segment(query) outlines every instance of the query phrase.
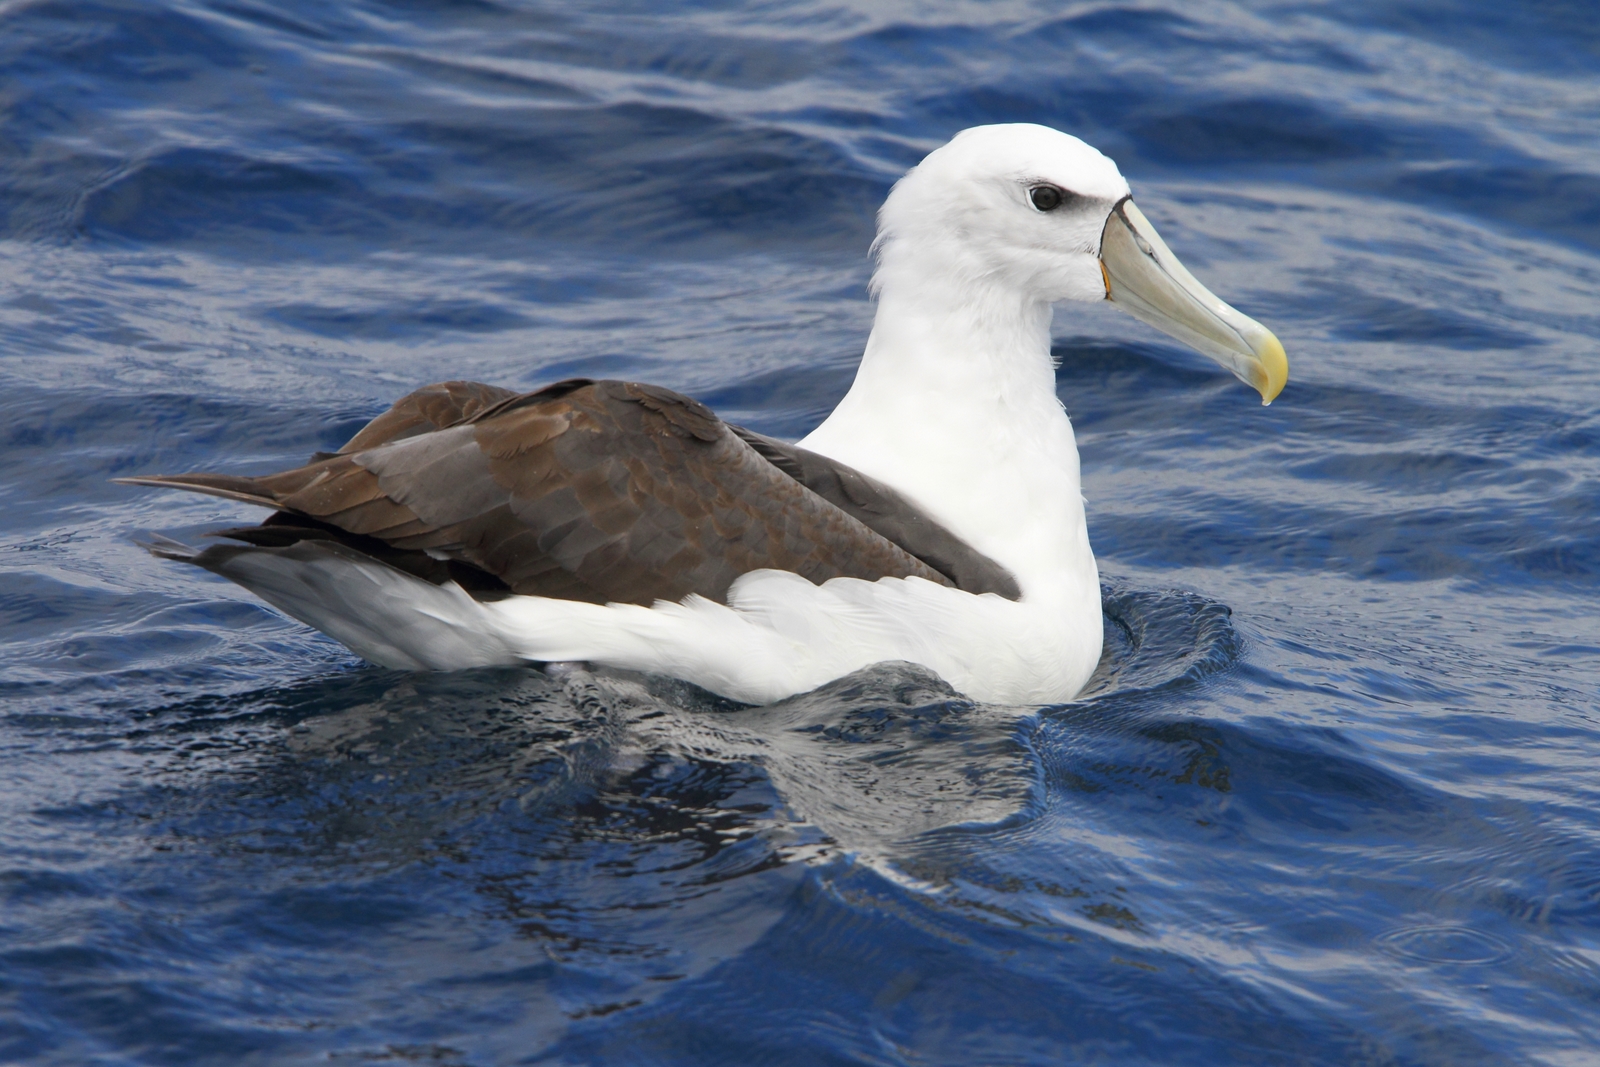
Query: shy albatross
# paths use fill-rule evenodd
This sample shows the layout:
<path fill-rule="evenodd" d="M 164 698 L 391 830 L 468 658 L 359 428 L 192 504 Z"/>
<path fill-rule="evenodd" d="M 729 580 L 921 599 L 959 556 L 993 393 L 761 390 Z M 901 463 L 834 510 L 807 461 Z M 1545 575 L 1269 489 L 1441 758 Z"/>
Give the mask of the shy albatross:
<path fill-rule="evenodd" d="M 151 550 L 225 576 L 376 664 L 409 670 L 573 660 L 677 676 L 740 702 L 779 700 L 881 660 L 915 661 L 978 700 L 1033 705 L 1073 698 L 1091 676 L 1102 650 L 1099 574 L 1089 545 L 1073 429 L 1056 393 L 1049 331 L 1054 303 L 1106 300 L 1213 358 L 1272 401 L 1288 378 L 1285 351 L 1271 332 L 1215 297 L 1184 268 L 1135 205 L 1115 163 L 1077 137 L 1033 124 L 969 128 L 900 178 L 878 214 L 875 322 L 851 389 L 829 418 L 795 446 L 725 423 L 700 403 L 664 388 L 622 381 L 565 380 L 527 394 L 459 380 L 428 386 L 404 397 L 341 448 L 290 471 L 258 477 L 202 473 L 126 478 L 125 483 L 204 492 L 274 509 L 262 525 L 220 531 L 231 542 L 198 550 L 161 538 Z"/>

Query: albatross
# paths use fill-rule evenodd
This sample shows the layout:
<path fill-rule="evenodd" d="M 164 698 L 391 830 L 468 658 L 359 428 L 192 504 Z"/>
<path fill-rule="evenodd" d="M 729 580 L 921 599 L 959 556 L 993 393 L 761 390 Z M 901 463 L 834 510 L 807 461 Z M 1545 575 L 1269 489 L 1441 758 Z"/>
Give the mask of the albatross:
<path fill-rule="evenodd" d="M 1057 396 L 1050 346 L 1053 305 L 1106 300 L 1217 361 L 1272 402 L 1287 381 L 1286 353 L 1273 333 L 1213 295 L 1185 269 L 1135 204 L 1116 164 L 1081 139 L 1040 125 L 1007 123 L 964 130 L 896 182 L 877 217 L 874 323 L 850 391 L 815 431 L 793 445 L 724 422 L 699 402 L 657 385 L 571 378 L 528 393 L 454 380 L 409 393 L 338 449 L 291 470 L 265 476 L 195 473 L 119 479 L 130 484 L 200 492 L 273 509 L 264 523 L 217 532 L 228 541 L 199 550 L 162 537 L 147 545 L 155 555 L 200 566 L 235 582 L 377 665 L 412 670 L 573 661 L 676 676 L 739 702 L 764 703 L 799 693 L 879 661 L 914 661 L 979 701 L 1035 705 L 1074 698 L 1102 653 L 1101 587 L 1088 536 L 1073 427 Z"/>

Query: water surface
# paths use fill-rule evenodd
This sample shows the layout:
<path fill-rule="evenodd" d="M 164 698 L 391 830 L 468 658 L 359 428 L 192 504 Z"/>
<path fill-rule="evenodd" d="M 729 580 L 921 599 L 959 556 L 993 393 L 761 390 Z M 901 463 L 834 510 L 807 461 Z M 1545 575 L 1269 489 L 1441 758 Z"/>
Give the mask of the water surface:
<path fill-rule="evenodd" d="M 709 3 L 683 7 L 446 1 L 77 0 L 0 8 L 0 569 L 0 843 L 0 1061 L 36 1064 L 1582 1064 L 1600 1043 L 1600 360 L 1599 24 L 1580 2 Z M 801 436 L 843 395 L 870 322 L 866 256 L 875 208 L 898 173 L 965 125 L 1021 119 L 1069 129 L 1114 156 L 1167 240 L 1208 285 L 1284 338 L 1294 378 L 1270 409 L 1215 367 L 1109 308 L 1058 313 L 1059 392 L 1078 430 L 1112 652 L 1085 699 L 1047 709 L 978 706 L 921 670 L 883 665 L 770 708 L 738 708 L 663 678 L 508 670 L 413 676 L 376 669 L 207 573 L 149 559 L 131 539 L 152 529 L 185 539 L 252 514 L 226 501 L 114 487 L 109 478 L 152 471 L 278 469 L 330 447 L 415 384 L 458 376 L 526 388 L 570 375 L 630 376 L 683 390 L 765 433 Z"/>

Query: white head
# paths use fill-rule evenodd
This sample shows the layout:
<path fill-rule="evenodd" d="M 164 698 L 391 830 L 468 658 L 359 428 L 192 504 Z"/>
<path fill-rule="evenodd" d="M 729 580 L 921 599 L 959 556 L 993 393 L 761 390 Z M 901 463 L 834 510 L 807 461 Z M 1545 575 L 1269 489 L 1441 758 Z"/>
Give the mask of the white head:
<path fill-rule="evenodd" d="M 969 128 L 930 154 L 896 183 L 880 212 L 872 290 L 883 301 L 949 309 L 968 307 L 984 319 L 1017 315 L 1047 323 L 1049 304 L 1106 300 L 1217 360 L 1260 391 L 1268 403 L 1288 378 L 1282 346 L 1268 330 L 1215 297 L 1187 271 L 1130 199 L 1130 188 L 1113 161 L 1074 136 L 1036 124 L 1005 124 Z"/>
<path fill-rule="evenodd" d="M 1024 297 L 1046 303 L 1103 300 L 1107 296 L 1098 258 L 1102 231 L 1114 205 L 1129 194 L 1129 186 L 1112 160 L 1076 137 L 1034 123 L 971 127 L 931 153 L 897 182 L 879 213 L 875 291 L 894 284 L 898 272 L 924 274 L 934 262 L 968 286 L 995 283 Z"/>

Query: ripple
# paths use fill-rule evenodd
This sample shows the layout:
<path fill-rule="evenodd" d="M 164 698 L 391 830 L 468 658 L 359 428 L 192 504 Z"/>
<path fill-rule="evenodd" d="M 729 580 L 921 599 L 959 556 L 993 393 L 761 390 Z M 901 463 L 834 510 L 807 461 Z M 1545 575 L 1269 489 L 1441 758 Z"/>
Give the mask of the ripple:
<path fill-rule="evenodd" d="M 1599 179 L 1592 1 L 1387 0 L 1039 5 L 553 3 L 548 0 L 22 0 L 0 22 L 0 375 L 0 494 L 0 879 L 3 1060 L 47 1065 L 148 1055 L 174 1062 L 995 1063 L 1578 1063 L 1600 1040 L 1591 944 L 1600 871 L 1593 584 L 1600 567 Z M 1046 710 L 979 705 L 914 666 L 882 664 L 770 708 L 737 707 L 667 679 L 506 671 L 407 676 L 361 667 L 343 649 L 196 570 L 156 566 L 128 541 L 140 527 L 194 535 L 249 514 L 224 501 L 129 493 L 106 479 L 152 469 L 276 469 L 332 446 L 419 382 L 466 376 L 527 389 L 575 373 L 659 380 L 766 432 L 802 437 L 847 390 L 873 313 L 866 289 L 873 214 L 892 180 L 960 126 L 1011 119 L 1072 129 L 1115 158 L 1165 237 L 1206 284 L 1283 337 L 1295 377 L 1269 410 L 1209 362 L 1105 307 L 1058 311 L 1058 395 L 1073 418 L 1104 593 L 1105 655 L 1083 699 Z"/>
<path fill-rule="evenodd" d="M 1476 965 L 1500 962 L 1510 958 L 1515 952 L 1515 947 L 1498 937 L 1466 926 L 1454 924 L 1427 924 L 1400 928 L 1380 935 L 1373 940 L 1384 951 L 1401 958 L 1426 963 Z"/>
<path fill-rule="evenodd" d="M 1231 608 L 1188 591 L 1137 591 L 1112 582 L 1102 588 L 1105 640 L 1101 661 L 1077 700 L 1083 701 L 1132 692 L 1144 692 L 1195 683 L 1234 664 L 1242 652 L 1242 640 L 1231 622 Z"/>

